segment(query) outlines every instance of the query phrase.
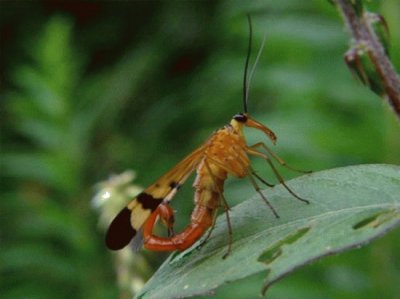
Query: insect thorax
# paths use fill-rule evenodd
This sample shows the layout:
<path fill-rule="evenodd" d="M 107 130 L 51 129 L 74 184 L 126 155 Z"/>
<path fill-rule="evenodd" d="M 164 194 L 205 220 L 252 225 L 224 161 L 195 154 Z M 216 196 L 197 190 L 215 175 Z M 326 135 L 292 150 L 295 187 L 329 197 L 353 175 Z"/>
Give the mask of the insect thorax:
<path fill-rule="evenodd" d="M 237 177 L 243 177 L 247 174 L 247 170 L 249 165 L 249 159 L 246 152 L 247 145 L 243 136 L 240 131 L 239 133 L 232 125 L 228 125 L 214 133 L 209 140 L 207 148 L 205 151 L 205 157 L 210 165 L 223 169 L 228 173 Z"/>

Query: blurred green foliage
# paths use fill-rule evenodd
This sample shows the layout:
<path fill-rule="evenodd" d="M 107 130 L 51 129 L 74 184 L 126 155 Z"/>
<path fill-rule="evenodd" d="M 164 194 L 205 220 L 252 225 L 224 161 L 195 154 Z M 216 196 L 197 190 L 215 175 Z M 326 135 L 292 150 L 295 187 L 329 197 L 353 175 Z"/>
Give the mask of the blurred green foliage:
<path fill-rule="evenodd" d="M 135 169 L 138 183 L 144 186 L 151 183 L 202 142 L 211 132 L 227 123 L 232 115 L 241 111 L 241 84 L 248 32 L 244 13 L 253 13 L 256 49 L 267 33 L 267 45 L 252 83 L 249 110 L 252 115 L 275 131 L 279 137 L 276 152 L 292 165 L 299 168 L 316 170 L 361 163 L 400 163 L 400 129 L 391 112 L 383 101 L 352 78 L 343 61 L 343 53 L 347 50 L 348 36 L 334 7 L 327 1 L 283 1 L 137 2 L 67 2 L 61 1 L 1 2 L 1 124 L 0 289 L 3 298 L 116 298 L 118 294 L 111 257 L 103 243 L 104 232 L 97 227 L 97 214 L 91 207 L 92 186 L 112 173 Z M 399 232 L 395 231 L 368 247 L 330 258 L 303 269 L 271 288 L 270 298 L 341 298 L 395 298 L 399 292 L 400 266 Z M 400 63 L 400 8 L 397 0 L 373 1 L 373 9 L 385 16 L 390 29 L 392 62 L 398 67 Z M 221 298 L 226 298 L 233 290 L 236 298 L 254 298 L 259 292 L 259 277 L 221 289 Z M 228 180 L 225 189 L 230 204 L 234 205 L 254 192 L 247 181 Z M 193 205 L 190 182 L 174 202 L 178 212 L 178 227 L 186 223 Z M 144 252 L 153 267 L 157 267 L 163 255 Z M 265 165 L 255 163 L 254 167 L 265 177 L 271 177 Z M 263 137 L 249 132 L 248 141 L 253 143 Z M 287 179 L 297 175 L 281 170 Z"/>

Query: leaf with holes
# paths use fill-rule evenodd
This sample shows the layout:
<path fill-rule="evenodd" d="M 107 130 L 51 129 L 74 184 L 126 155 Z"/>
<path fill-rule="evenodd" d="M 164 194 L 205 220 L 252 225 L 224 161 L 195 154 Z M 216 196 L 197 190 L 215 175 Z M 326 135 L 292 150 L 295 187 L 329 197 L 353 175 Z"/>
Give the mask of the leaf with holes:
<path fill-rule="evenodd" d="M 221 215 L 217 220 L 216 226 L 209 239 L 201 247 L 199 242 L 184 252 L 173 253 L 158 270 L 136 298 L 183 298 L 201 294 L 209 294 L 223 284 L 244 278 L 259 272 L 266 271 L 264 286 L 259 286 L 263 294 L 271 284 L 296 269 L 316 259 L 362 245 L 382 235 L 400 224 L 400 166 L 388 165 L 360 165 L 323 171 L 305 176 L 286 182 L 296 193 L 310 200 L 309 206 L 295 199 L 280 185 L 264 192 L 280 215 L 279 219 L 274 218 L 263 202 L 256 196 L 234 207 L 230 212 L 233 232 L 232 252 L 226 259 L 222 258 L 227 249 L 228 238 L 226 219 L 225 215 Z"/>

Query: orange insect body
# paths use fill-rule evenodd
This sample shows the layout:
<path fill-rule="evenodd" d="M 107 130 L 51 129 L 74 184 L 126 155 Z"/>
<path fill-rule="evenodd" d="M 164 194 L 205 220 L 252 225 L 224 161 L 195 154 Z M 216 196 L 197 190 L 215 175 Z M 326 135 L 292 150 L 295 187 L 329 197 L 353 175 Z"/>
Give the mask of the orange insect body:
<path fill-rule="evenodd" d="M 262 142 L 251 146 L 247 145 L 243 132 L 244 127 L 254 128 L 263 132 L 275 144 L 276 136 L 270 129 L 250 117 L 247 112 L 248 88 L 247 71 L 251 46 L 251 23 L 249 18 L 250 33 L 248 54 L 246 59 L 243 89 L 244 113 L 235 115 L 229 124 L 218 130 L 202 145 L 133 199 L 114 219 L 110 225 L 106 237 L 107 247 L 113 250 L 118 250 L 129 244 L 132 239 L 143 243 L 147 249 L 162 251 L 183 250 L 194 244 L 210 228 L 214 226 L 218 208 L 222 206 L 225 210 L 229 234 L 229 244 L 227 254 L 230 253 L 232 232 L 229 215 L 229 208 L 223 194 L 223 184 L 229 174 L 238 178 L 249 177 L 257 192 L 269 207 L 275 216 L 279 217 L 275 210 L 260 190 L 256 182 L 255 177 L 268 186 L 272 186 L 255 173 L 250 164 L 249 155 L 260 157 L 268 163 L 281 184 L 296 198 L 307 203 L 308 201 L 299 197 L 287 186 L 271 161 L 271 157 L 278 161 L 281 165 L 291 168 Z M 193 184 L 195 191 L 194 201 L 195 205 L 190 224 L 179 234 L 173 233 L 174 213 L 169 204 L 180 187 L 195 169 L 198 174 Z M 154 226 L 159 219 L 168 229 L 169 237 L 161 237 L 153 234 Z M 257 56 L 256 63 L 261 52 L 262 46 Z M 261 152 L 258 148 L 262 148 L 266 152 Z"/>
<path fill-rule="evenodd" d="M 158 209 L 151 215 L 144 228 L 144 245 L 147 249 L 160 251 L 183 250 L 189 247 L 199 239 L 204 234 L 206 230 L 212 226 L 218 209 L 221 205 L 221 201 L 223 192 L 223 184 L 229 174 L 237 177 L 242 178 L 249 174 L 249 168 L 250 162 L 248 157 L 249 149 L 245 141 L 243 133 L 243 125 L 256 127 L 266 132 L 275 142 L 276 138 L 272 131 L 261 124 L 251 119 L 246 114 L 239 114 L 232 119 L 231 123 L 213 134 L 206 143 L 201 154 L 202 158 L 197 168 L 197 175 L 193 186 L 195 189 L 195 208 L 191 216 L 191 223 L 180 233 L 169 238 L 152 235 L 153 227 L 157 220 L 158 215 L 168 223 L 173 214 L 172 210 L 165 211 L 164 205 L 160 205 Z"/>

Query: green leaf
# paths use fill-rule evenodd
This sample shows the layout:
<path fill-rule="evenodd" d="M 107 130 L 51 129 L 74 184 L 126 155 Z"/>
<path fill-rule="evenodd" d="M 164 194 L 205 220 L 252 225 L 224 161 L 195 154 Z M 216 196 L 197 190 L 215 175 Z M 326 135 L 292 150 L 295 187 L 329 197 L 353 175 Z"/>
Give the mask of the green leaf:
<path fill-rule="evenodd" d="M 228 234 L 225 214 L 217 219 L 216 226 L 209 239 L 201 247 L 199 242 L 186 251 L 174 253 L 169 257 L 137 296 L 137 298 L 183 298 L 195 295 L 212 293 L 218 286 L 265 271 L 265 284 L 259 288 L 264 292 L 273 283 L 294 270 L 319 258 L 366 244 L 373 239 L 382 235 L 400 224 L 400 166 L 388 165 L 360 165 L 318 172 L 289 181 L 288 185 L 299 195 L 310 200 L 311 204 L 307 205 L 295 199 L 280 185 L 264 192 L 280 215 L 279 219 L 274 218 L 270 211 L 258 196 L 245 201 L 232 209 L 230 214 L 233 232 L 232 252 L 226 259 L 222 258 L 227 249 Z"/>

